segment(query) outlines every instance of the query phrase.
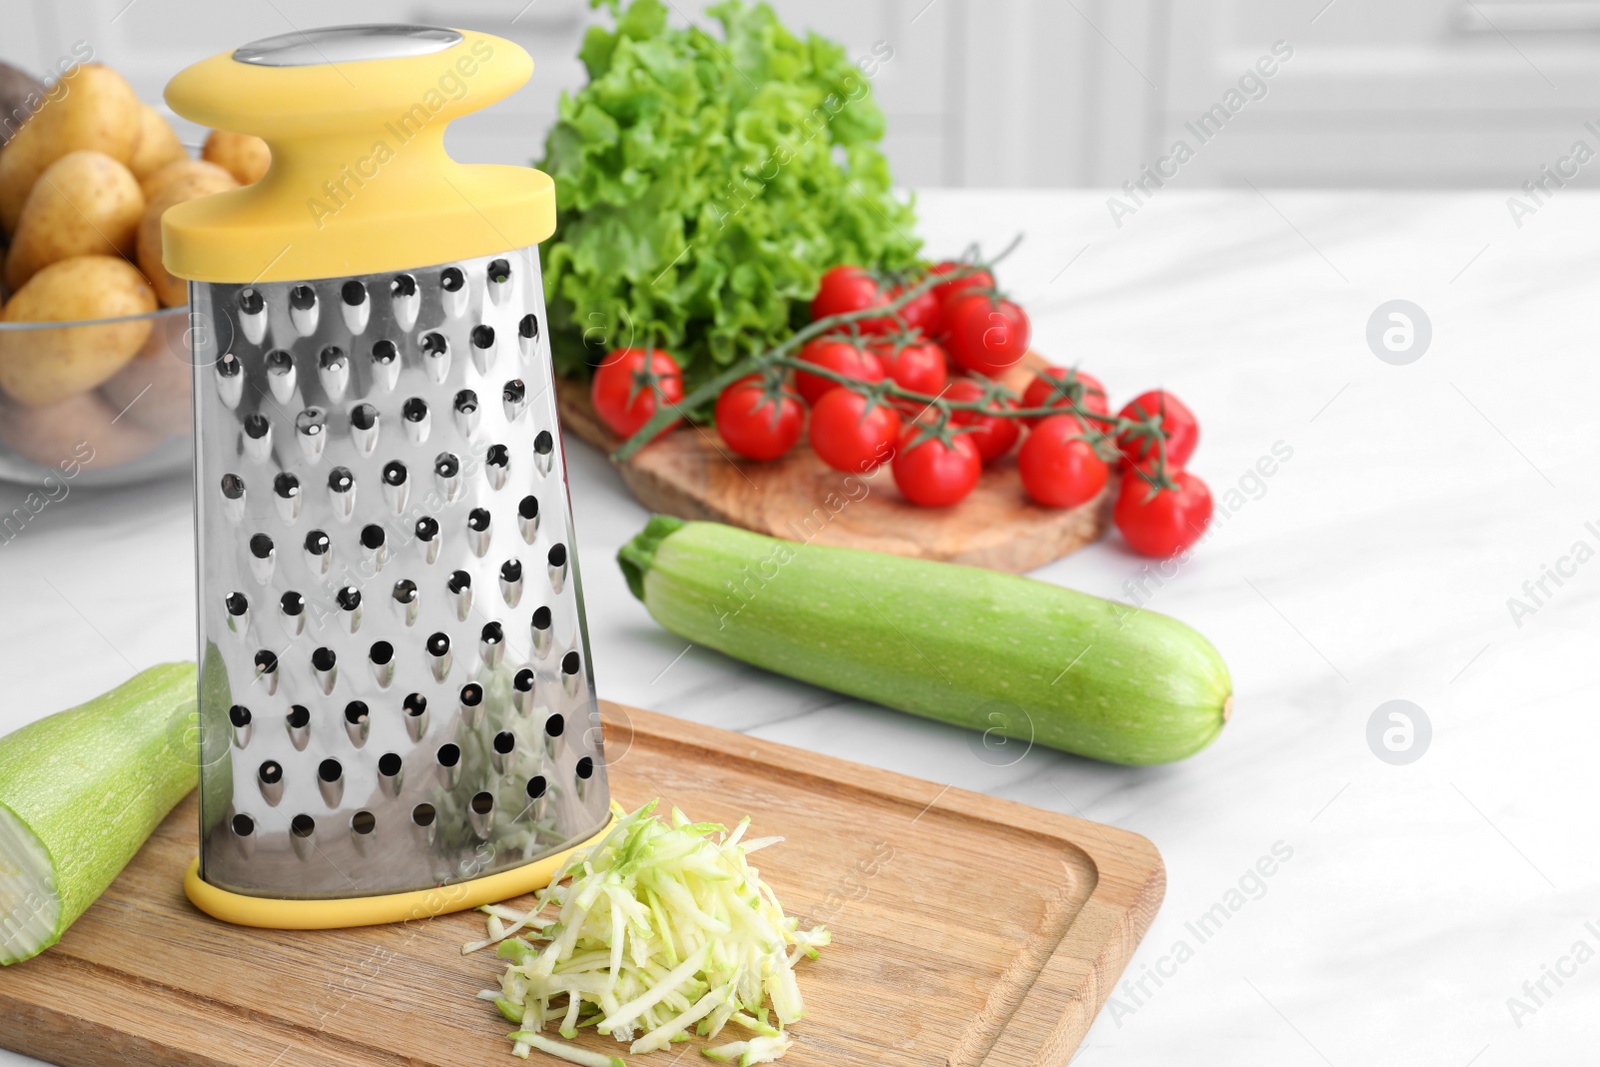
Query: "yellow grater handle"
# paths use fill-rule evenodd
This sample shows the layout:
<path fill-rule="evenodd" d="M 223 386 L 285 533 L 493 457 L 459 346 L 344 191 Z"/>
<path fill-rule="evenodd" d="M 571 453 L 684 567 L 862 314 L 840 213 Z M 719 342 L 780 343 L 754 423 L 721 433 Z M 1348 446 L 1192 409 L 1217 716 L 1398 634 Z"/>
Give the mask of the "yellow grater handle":
<path fill-rule="evenodd" d="M 180 72 L 167 86 L 165 98 L 178 114 L 210 127 L 264 137 L 273 161 L 267 175 L 250 187 L 176 205 L 163 216 L 164 260 L 173 275 L 203 282 L 242 283 L 292 281 L 404 270 L 533 245 L 550 236 L 555 224 L 554 188 L 549 176 L 528 167 L 456 163 L 443 148 L 444 131 L 450 120 L 497 102 L 525 83 L 534 69 L 529 53 L 510 41 L 481 33 L 425 27 L 359 26 L 285 35 L 211 57 Z"/>

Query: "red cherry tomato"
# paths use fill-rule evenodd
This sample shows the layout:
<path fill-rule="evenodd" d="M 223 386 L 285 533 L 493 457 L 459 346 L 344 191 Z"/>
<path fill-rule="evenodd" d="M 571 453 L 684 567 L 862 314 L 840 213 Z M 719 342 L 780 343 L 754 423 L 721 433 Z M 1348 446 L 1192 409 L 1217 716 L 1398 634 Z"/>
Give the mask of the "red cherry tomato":
<path fill-rule="evenodd" d="M 994 377 L 1015 365 L 1029 351 L 1030 325 L 1026 313 L 1012 301 L 983 292 L 968 291 L 956 295 L 947 309 L 945 347 L 952 360 L 966 370 Z"/>
<path fill-rule="evenodd" d="M 808 438 L 814 451 L 829 466 L 837 470 L 855 473 L 868 473 L 892 457 L 902 423 L 899 413 L 887 404 L 877 403 L 868 408 L 868 399 L 850 389 L 840 388 L 826 393 L 813 408 Z"/>
<path fill-rule="evenodd" d="M 1021 431 L 1020 419 L 986 414 L 977 411 L 955 410 L 952 414 L 952 422 L 959 426 L 975 428 L 964 436 L 973 441 L 984 463 L 989 463 L 1007 454 L 1016 443 Z M 943 395 L 948 399 L 961 402 L 977 402 L 985 396 L 986 388 L 979 382 L 969 378 L 962 378 L 950 383 Z M 992 402 L 990 411 L 1005 407 L 1014 409 L 1017 405 L 1007 400 Z"/>
<path fill-rule="evenodd" d="M 923 507 L 943 507 L 953 505 L 968 496 L 979 480 L 982 464 L 978 450 L 968 434 L 955 434 L 947 441 L 932 437 L 912 445 L 922 427 L 913 425 L 904 430 L 891 466 L 891 472 L 897 486 L 908 500 Z"/>
<path fill-rule="evenodd" d="M 1142 555 L 1163 559 L 1177 555 L 1198 541 L 1210 524 L 1213 511 L 1213 499 L 1204 481 L 1184 471 L 1169 472 L 1178 485 L 1178 490 L 1162 490 L 1151 496 L 1151 485 L 1131 471 L 1125 475 L 1113 515 L 1114 522 L 1132 549 Z"/>
<path fill-rule="evenodd" d="M 875 355 L 867 348 L 853 340 L 834 336 L 826 336 L 807 343 L 797 355 L 799 360 L 813 363 L 850 378 L 868 383 L 880 381 L 884 378 L 883 368 Z M 814 406 L 825 393 L 837 388 L 840 384 L 827 378 L 803 372 L 797 372 L 795 381 L 796 389 L 808 404 Z"/>
<path fill-rule="evenodd" d="M 1050 507 L 1064 508 L 1075 507 L 1093 499 L 1105 486 L 1109 473 L 1108 466 L 1082 437 L 1084 430 L 1076 415 L 1055 415 L 1043 419 L 1031 430 L 1018 455 L 1018 467 L 1026 493 L 1038 503 Z"/>
<path fill-rule="evenodd" d="M 1052 366 L 1040 371 L 1029 384 L 1024 393 L 1022 407 L 1028 409 L 1051 407 L 1069 407 L 1074 399 L 1084 409 L 1105 415 L 1110 411 L 1104 386 L 1095 376 L 1078 370 Z M 1030 417 L 1025 420 L 1030 426 L 1036 424 L 1040 417 Z"/>
<path fill-rule="evenodd" d="M 1199 433 L 1198 421 L 1190 409 L 1174 395 L 1161 390 L 1153 390 L 1140 395 L 1122 409 L 1119 416 L 1126 419 L 1140 419 L 1161 415 L 1161 431 L 1166 440 L 1166 459 L 1169 468 L 1182 468 L 1192 455 L 1198 443 Z M 1159 453 L 1156 440 L 1126 431 L 1118 441 L 1126 460 L 1140 462 L 1156 458 Z"/>
<path fill-rule="evenodd" d="M 935 286 L 931 291 L 942 312 L 956 295 L 972 288 L 995 289 L 995 281 L 991 272 L 985 269 L 975 270 L 975 272 Z M 943 276 L 972 265 L 960 262 L 945 260 L 929 268 L 929 274 Z"/>
<path fill-rule="evenodd" d="M 800 437 L 804 421 L 804 410 L 800 401 L 787 391 L 774 394 L 762 376 L 750 376 L 737 381 L 721 392 L 715 408 L 715 425 L 724 442 L 737 454 L 756 460 L 772 460 L 788 452 Z"/>
<path fill-rule="evenodd" d="M 857 266 L 837 266 L 825 272 L 811 306 L 813 320 L 833 315 L 886 306 L 904 291 L 904 285 L 887 283 Z M 877 316 L 855 321 L 862 333 L 889 333 L 903 326 L 924 330 L 930 333 L 938 327 L 939 305 L 930 292 L 919 295 L 898 311 L 899 322 L 893 315 Z"/>
<path fill-rule="evenodd" d="M 680 367 L 669 354 L 657 349 L 624 348 L 609 353 L 597 368 L 591 386 L 591 398 L 597 413 L 613 432 L 624 438 L 631 437 L 656 413 L 658 404 L 656 389 L 670 405 L 682 400 L 684 394 Z M 674 420 L 663 432 L 677 425 L 679 420 Z"/>
<path fill-rule="evenodd" d="M 948 381 L 948 368 L 945 352 L 939 345 L 926 339 L 920 332 L 906 331 L 871 345 L 871 350 L 878 359 L 886 376 L 905 389 L 933 396 L 939 395 Z"/>

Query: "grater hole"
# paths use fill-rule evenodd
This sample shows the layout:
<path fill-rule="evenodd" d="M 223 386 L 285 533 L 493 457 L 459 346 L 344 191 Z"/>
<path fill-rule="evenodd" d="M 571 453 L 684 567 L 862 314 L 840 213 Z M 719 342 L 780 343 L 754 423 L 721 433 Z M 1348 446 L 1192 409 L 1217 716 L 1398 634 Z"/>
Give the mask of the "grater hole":
<path fill-rule="evenodd" d="M 449 653 L 450 641 L 448 635 L 442 632 L 436 632 L 428 638 L 427 649 L 430 654 L 436 657 L 441 657 Z"/>
<path fill-rule="evenodd" d="M 288 724 L 291 728 L 296 730 L 303 729 L 309 725 L 310 713 L 308 709 L 301 705 L 293 705 L 286 716 Z"/>
<path fill-rule="evenodd" d="M 239 500 L 245 495 L 245 485 L 243 479 L 236 474 L 228 473 L 223 475 L 220 483 L 223 496 L 229 500 Z"/>
<path fill-rule="evenodd" d="M 553 737 L 560 737 L 564 732 L 565 723 L 564 718 L 561 714 L 557 713 L 550 716 L 545 723 L 545 730 L 548 736 Z"/>
<path fill-rule="evenodd" d="M 379 774 L 390 779 L 399 774 L 403 766 L 402 758 L 397 753 L 389 752 L 380 757 L 378 764 Z"/>
<path fill-rule="evenodd" d="M 246 287 L 239 292 L 237 302 L 239 310 L 246 315 L 255 315 L 264 310 L 265 302 L 261 293 L 254 288 Z"/>
<path fill-rule="evenodd" d="M 494 806 L 494 796 L 487 791 L 481 791 L 473 796 L 470 803 L 472 811 L 479 815 L 485 815 L 492 811 Z"/>
<path fill-rule="evenodd" d="M 385 544 L 385 530 L 377 524 L 367 524 L 362 530 L 360 537 L 361 544 L 368 550 L 376 551 Z"/>
<path fill-rule="evenodd" d="M 328 554 L 331 550 L 331 540 L 325 532 L 320 530 L 312 530 L 307 536 L 304 543 L 305 550 L 312 555 L 320 556 Z"/>
<path fill-rule="evenodd" d="M 512 583 L 520 581 L 522 576 L 522 566 L 519 560 L 510 560 L 503 564 L 500 574 L 503 582 Z"/>
<path fill-rule="evenodd" d="M 424 803 L 416 806 L 413 810 L 412 816 L 414 824 L 424 828 L 433 825 L 436 817 L 435 808 L 430 804 Z"/>
<path fill-rule="evenodd" d="M 431 542 L 437 538 L 439 530 L 439 523 L 431 517 L 425 516 L 418 520 L 415 526 L 416 537 L 425 542 Z"/>
<path fill-rule="evenodd" d="M 539 322 L 537 316 L 531 313 L 525 315 L 519 322 L 519 332 L 522 337 L 528 339 L 536 339 L 539 334 Z"/>
<path fill-rule="evenodd" d="M 579 654 L 575 651 L 570 651 L 563 657 L 562 664 L 562 670 L 564 674 L 571 675 L 575 675 L 579 672 L 581 665 L 581 660 Z"/>
<path fill-rule="evenodd" d="M 407 274 L 401 274 L 393 278 L 390 283 L 390 292 L 391 298 L 402 298 L 415 296 L 417 292 L 417 284 L 415 278 Z"/>
<path fill-rule="evenodd" d="M 332 670 L 336 663 L 336 655 L 333 650 L 325 646 L 322 646 L 313 651 L 312 662 L 316 670 L 324 672 Z"/>
<path fill-rule="evenodd" d="M 539 513 L 539 506 L 537 497 L 530 495 L 525 497 L 519 502 L 518 511 L 520 517 L 526 520 L 531 520 L 537 517 Z"/>
<path fill-rule="evenodd" d="M 564 544 L 558 543 L 549 549 L 548 558 L 550 567 L 559 568 L 565 566 L 567 562 L 567 550 Z"/>
<path fill-rule="evenodd" d="M 379 666 L 387 665 L 393 660 L 394 652 L 393 645 L 386 641 L 378 641 L 372 645 L 369 651 L 369 658 L 371 662 Z"/>
<path fill-rule="evenodd" d="M 306 437 L 316 437 L 322 433 L 326 419 L 326 413 L 319 407 L 310 407 L 305 409 L 296 416 L 296 426 L 299 433 Z"/>
<path fill-rule="evenodd" d="M 441 272 L 440 283 L 445 290 L 452 293 L 460 291 L 465 283 L 465 276 L 459 268 L 451 267 Z"/>
<path fill-rule="evenodd" d="M 280 600 L 280 606 L 283 614 L 290 616 L 298 616 L 304 611 L 305 601 L 302 595 L 294 591 L 290 591 L 283 594 Z"/>
<path fill-rule="evenodd" d="M 375 817 L 370 811 L 362 810 L 357 812 L 352 816 L 351 823 L 352 830 L 359 835 L 366 836 L 374 832 L 376 823 Z"/>
<path fill-rule="evenodd" d="M 360 725 L 369 718 L 369 708 L 364 702 L 357 700 L 348 703 L 344 711 L 344 716 L 347 723 L 351 725 Z"/>
<path fill-rule="evenodd" d="M 265 534 L 259 533 L 252 536 L 249 543 L 251 554 L 258 559 L 266 559 L 272 554 L 274 546 L 271 537 Z"/>
<path fill-rule="evenodd" d="M 348 280 L 341 286 L 341 297 L 345 304 L 354 307 L 362 305 L 367 300 L 367 293 L 364 285 L 356 280 Z"/>
<path fill-rule="evenodd" d="M 477 394 L 472 389 L 463 389 L 456 394 L 454 400 L 454 411 L 463 414 L 471 414 L 477 410 L 479 403 Z"/>
<path fill-rule="evenodd" d="M 313 818 L 307 815 L 302 814 L 294 817 L 291 823 L 291 831 L 295 837 L 303 839 L 310 838 L 315 830 L 315 823 Z"/>
<path fill-rule="evenodd" d="M 336 595 L 337 602 L 344 611 L 354 611 L 360 606 L 362 598 L 359 589 L 352 586 L 347 586 L 340 589 Z"/>
<path fill-rule="evenodd" d="M 370 403 L 361 403 L 352 408 L 350 415 L 351 424 L 357 429 L 364 431 L 372 429 L 378 422 L 378 409 Z"/>
<path fill-rule="evenodd" d="M 533 691 L 536 679 L 535 672 L 529 668 L 524 668 L 517 673 L 513 682 L 515 689 L 519 692 L 527 693 Z"/>
<path fill-rule="evenodd" d="M 277 496 L 286 500 L 292 500 L 298 495 L 300 484 L 298 479 L 295 475 L 285 472 L 277 475 L 274 479 L 274 491 Z"/>
<path fill-rule="evenodd" d="M 252 714 L 248 708 L 236 704 L 231 707 L 229 713 L 230 723 L 235 727 L 241 729 L 250 725 L 252 720 Z"/>
<path fill-rule="evenodd" d="M 236 814 L 231 823 L 233 831 L 238 837 L 248 837 L 253 834 L 255 827 L 254 821 L 250 816 L 243 814 Z"/>
<path fill-rule="evenodd" d="M 491 466 L 502 468 L 509 467 L 509 449 L 504 444 L 494 444 L 486 451 L 486 463 Z"/>
<path fill-rule="evenodd" d="M 471 577 L 469 573 L 461 570 L 454 571 L 447 581 L 447 587 L 452 594 L 458 595 L 471 587 Z"/>
<path fill-rule="evenodd" d="M 435 460 L 434 468 L 436 475 L 442 478 L 453 478 L 459 473 L 460 461 L 453 453 L 440 453 Z"/>
<path fill-rule="evenodd" d="M 395 601 L 403 605 L 414 603 L 418 597 L 418 586 L 411 579 L 402 579 L 393 586 L 392 596 Z"/>
<path fill-rule="evenodd" d="M 550 454 L 553 450 L 553 437 L 548 430 L 539 432 L 535 439 L 534 446 L 536 453 L 542 456 Z"/>
<path fill-rule="evenodd" d="M 579 759 L 576 766 L 576 775 L 579 780 L 587 780 L 592 777 L 594 769 L 594 764 L 592 758 L 588 756 L 584 756 Z"/>
<path fill-rule="evenodd" d="M 513 404 L 521 404 L 526 398 L 526 385 L 521 379 L 512 379 L 503 385 L 503 398 L 505 402 Z"/>
<path fill-rule="evenodd" d="M 331 491 L 337 493 L 347 493 L 354 487 L 354 478 L 352 472 L 347 468 L 341 466 L 333 469 L 330 473 L 328 479 L 328 486 Z"/>
<path fill-rule="evenodd" d="M 463 705 L 469 707 L 476 707 L 482 703 L 484 693 L 481 685 L 477 683 L 469 683 L 460 690 L 460 700 Z"/>
<path fill-rule="evenodd" d="M 249 606 L 247 597 L 243 593 L 234 592 L 229 594 L 225 601 L 226 609 L 231 616 L 238 617 L 244 616 L 248 611 Z"/>
<path fill-rule="evenodd" d="M 388 486 L 397 487 L 406 483 L 408 473 L 405 465 L 401 461 L 395 460 L 385 465 L 382 472 L 382 479 Z"/>
<path fill-rule="evenodd" d="M 275 653 L 269 650 L 261 650 L 256 655 L 254 659 L 255 666 L 260 673 L 267 674 L 275 672 L 278 667 L 278 659 Z"/>
<path fill-rule="evenodd" d="M 267 418 L 259 413 L 253 413 L 245 417 L 243 424 L 245 434 L 253 440 L 262 440 L 270 433 L 270 423 Z"/>
<path fill-rule="evenodd" d="M 494 750 L 501 755 L 508 755 L 512 753 L 515 747 L 516 736 L 510 731 L 503 731 L 496 735 L 493 742 Z"/>
<path fill-rule="evenodd" d="M 325 759 L 319 764 L 318 773 L 320 779 L 325 782 L 332 783 L 339 781 L 342 776 L 342 766 L 337 759 Z"/>
<path fill-rule="evenodd" d="M 238 377 L 242 372 L 242 365 L 235 355 L 230 352 L 218 357 L 215 364 L 216 373 L 220 378 L 227 379 Z"/>
<path fill-rule="evenodd" d="M 536 609 L 532 616 L 532 624 L 534 628 L 542 630 L 549 629 L 552 623 L 552 614 L 549 606 L 542 606 Z"/>
<path fill-rule="evenodd" d="M 266 354 L 264 358 L 265 367 L 269 375 L 280 376 L 287 375 L 294 369 L 293 358 L 290 352 L 280 349 L 274 349 Z"/>
<path fill-rule="evenodd" d="M 511 273 L 510 263 L 504 259 L 496 259 L 489 264 L 487 272 L 489 280 L 495 283 L 503 283 L 509 280 Z"/>
<path fill-rule="evenodd" d="M 421 347 L 424 354 L 430 357 L 440 357 L 448 353 L 448 342 L 442 333 L 431 331 L 423 335 L 421 342 Z"/>
<path fill-rule="evenodd" d="M 315 291 L 309 286 L 303 284 L 292 287 L 289 294 L 289 303 L 292 308 L 303 311 L 311 309 L 316 303 Z"/>
<path fill-rule="evenodd" d="M 260 781 L 268 785 L 275 785 L 283 780 L 283 768 L 278 762 L 269 760 L 261 764 L 258 773 Z"/>
<path fill-rule="evenodd" d="M 482 508 L 474 508 L 469 513 L 468 522 L 469 528 L 475 532 L 484 532 L 490 527 L 491 517 L 489 510 Z"/>
<path fill-rule="evenodd" d="M 503 639 L 503 628 L 499 622 L 490 622 L 483 627 L 481 633 L 481 641 L 487 645 L 498 645 Z"/>
<path fill-rule="evenodd" d="M 530 778 L 527 783 L 526 790 L 528 797 L 533 800 L 537 800 L 541 798 L 545 795 L 547 788 L 546 779 L 541 775 L 537 775 Z"/>
<path fill-rule="evenodd" d="M 342 369 L 347 363 L 343 349 L 335 345 L 330 345 L 323 348 L 319 356 L 319 365 L 323 371 L 329 370 Z"/>
<path fill-rule="evenodd" d="M 480 349 L 487 349 L 493 346 L 495 337 L 493 328 L 483 323 L 474 327 L 471 332 L 471 341 L 474 346 Z"/>
<path fill-rule="evenodd" d="M 427 418 L 428 408 L 425 401 L 417 397 L 412 397 L 405 401 L 402 408 L 402 417 L 409 422 L 419 423 Z"/>
<path fill-rule="evenodd" d="M 374 343 L 372 350 L 372 358 L 374 362 L 384 366 L 392 365 L 398 358 L 398 348 L 392 339 L 381 339 Z"/>
<path fill-rule="evenodd" d="M 447 768 L 456 766 L 460 762 L 461 752 L 460 747 L 453 743 L 447 743 L 438 749 L 436 756 L 438 764 Z"/>
<path fill-rule="evenodd" d="M 425 713 L 427 708 L 427 698 L 419 693 L 413 692 L 404 699 L 402 706 L 406 714 L 413 717 L 419 716 Z"/>

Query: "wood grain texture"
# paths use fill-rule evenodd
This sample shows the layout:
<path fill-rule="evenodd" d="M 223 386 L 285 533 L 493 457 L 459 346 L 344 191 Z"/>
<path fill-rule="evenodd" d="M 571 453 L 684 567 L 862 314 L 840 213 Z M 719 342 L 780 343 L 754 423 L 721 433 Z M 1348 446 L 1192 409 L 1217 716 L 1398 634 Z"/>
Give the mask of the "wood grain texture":
<path fill-rule="evenodd" d="M 803 925 L 826 923 L 835 943 L 798 969 L 809 1017 L 795 1026 L 794 1067 L 1056 1067 L 1066 1064 L 1161 903 L 1165 872 L 1154 846 L 1137 834 L 609 703 L 603 705 L 611 779 L 618 801 L 629 808 L 659 795 L 700 819 L 732 821 L 753 814 L 752 833 L 785 835 L 786 842 L 761 854 L 761 870 Z M 179 806 L 109 890 L 52 950 L 0 972 L 0 1046 L 70 1067 L 266 1067 L 439 1067 L 510 1062 L 505 1023 L 490 1004 L 473 999 L 503 968 L 490 954 L 462 957 L 460 944 L 483 935 L 482 916 L 470 913 L 385 927 L 294 934 L 232 927 L 202 916 L 182 896 L 181 877 L 197 846 L 194 798 Z M 629 1058 L 635 1064 L 672 1063 L 678 1051 Z M 619 1052 L 616 1043 L 589 1032 L 581 1044 Z"/>
<path fill-rule="evenodd" d="M 1026 499 L 1013 455 L 986 467 L 974 492 L 957 506 L 933 510 L 909 504 L 899 493 L 886 466 L 867 476 L 845 475 L 826 466 L 802 439 L 788 455 L 769 463 L 745 460 L 730 452 L 712 427 L 683 427 L 661 437 L 618 468 L 635 498 L 653 511 L 691 520 L 719 521 L 776 537 L 985 567 L 1015 573 L 1031 571 L 1097 540 L 1107 530 L 1118 484 L 1116 474 L 1096 499 L 1075 509 L 1045 509 Z M 563 379 L 556 382 L 563 429 L 608 453 L 622 443 L 595 414 L 586 384 Z M 1007 385 L 1025 389 L 1032 368 L 1045 363 L 1032 353 Z"/>

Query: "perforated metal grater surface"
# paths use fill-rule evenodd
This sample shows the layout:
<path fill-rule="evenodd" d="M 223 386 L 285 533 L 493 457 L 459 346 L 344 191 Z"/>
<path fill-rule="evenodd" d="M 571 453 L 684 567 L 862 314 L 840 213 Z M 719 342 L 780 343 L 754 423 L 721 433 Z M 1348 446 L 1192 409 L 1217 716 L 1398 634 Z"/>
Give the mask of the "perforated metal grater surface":
<path fill-rule="evenodd" d="M 537 247 L 409 271 L 295 283 L 190 285 L 193 311 L 213 328 L 195 335 L 202 741 L 202 878 L 212 885 L 245 894 L 295 898 L 353 897 L 414 890 L 491 874 L 560 850 L 595 833 L 608 819 L 608 794 L 546 337 Z"/>

